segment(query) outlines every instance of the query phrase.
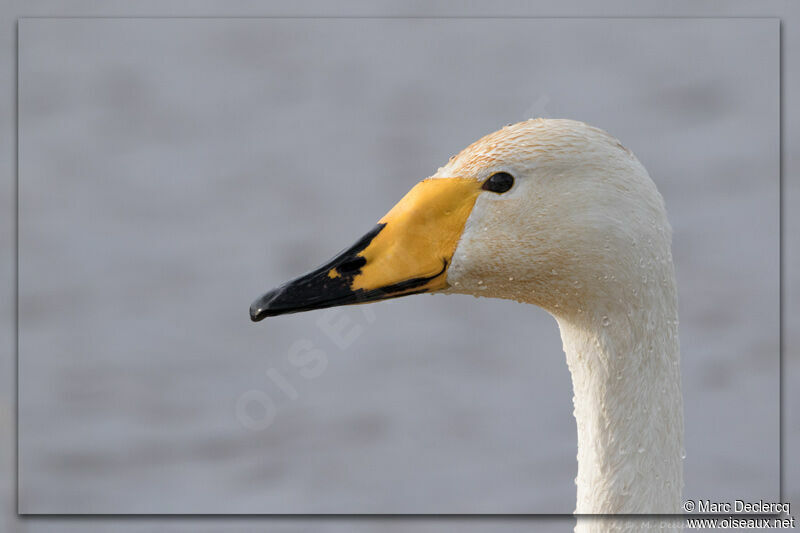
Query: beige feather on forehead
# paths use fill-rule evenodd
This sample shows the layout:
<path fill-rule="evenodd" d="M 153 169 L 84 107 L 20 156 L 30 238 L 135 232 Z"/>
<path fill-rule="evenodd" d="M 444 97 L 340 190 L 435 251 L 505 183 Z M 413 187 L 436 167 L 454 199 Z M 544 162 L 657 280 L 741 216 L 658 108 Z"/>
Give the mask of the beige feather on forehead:
<path fill-rule="evenodd" d="M 484 178 L 485 170 L 497 165 L 508 164 L 541 164 L 558 160 L 566 155 L 573 155 L 582 150 L 595 151 L 601 149 L 621 150 L 621 154 L 630 159 L 632 155 L 617 139 L 600 129 L 575 120 L 535 118 L 506 126 L 475 141 L 449 160 L 445 166 L 440 168 L 433 177 L 472 177 L 476 179 Z"/>

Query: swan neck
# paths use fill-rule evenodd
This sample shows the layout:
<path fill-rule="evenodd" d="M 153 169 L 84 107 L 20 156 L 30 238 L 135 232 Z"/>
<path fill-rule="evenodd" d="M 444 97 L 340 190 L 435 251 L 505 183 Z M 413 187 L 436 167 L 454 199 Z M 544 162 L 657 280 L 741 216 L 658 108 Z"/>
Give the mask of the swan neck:
<path fill-rule="evenodd" d="M 680 511 L 682 485 L 683 439 L 683 420 L 677 330 L 677 308 L 674 293 L 665 292 L 637 305 L 616 309 L 605 308 L 583 314 L 580 320 L 558 319 L 574 391 L 573 403 L 578 433 L 577 513 L 671 513 Z"/>

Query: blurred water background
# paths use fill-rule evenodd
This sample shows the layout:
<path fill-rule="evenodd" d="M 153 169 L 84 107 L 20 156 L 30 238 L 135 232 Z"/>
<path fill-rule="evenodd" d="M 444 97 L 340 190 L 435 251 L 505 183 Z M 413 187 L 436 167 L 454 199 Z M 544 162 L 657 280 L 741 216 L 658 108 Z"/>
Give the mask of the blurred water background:
<path fill-rule="evenodd" d="M 320 512 L 459 513 L 569 513 L 574 508 L 575 434 L 569 378 L 555 321 L 533 306 L 456 296 L 421 296 L 355 308 L 290 316 L 251 325 L 247 306 L 261 291 L 317 265 L 362 234 L 412 186 L 473 140 L 510 122 L 536 116 L 577 118 L 606 129 L 638 155 L 662 191 L 671 217 L 679 285 L 686 422 L 686 496 L 719 500 L 777 498 L 778 244 L 778 34 L 775 20 L 321 20 L 37 19 L 20 22 L 19 186 L 20 190 L 19 510 L 30 513 L 252 513 Z M 318 377 L 305 378 L 288 362 L 287 353 L 296 341 L 307 341 L 326 353 L 328 365 Z M 260 430 L 249 423 L 265 413 L 236 411 L 243 398 L 268 398 L 275 408 L 272 423 Z M 343 319 L 351 336 L 343 339 L 325 332 Z"/>

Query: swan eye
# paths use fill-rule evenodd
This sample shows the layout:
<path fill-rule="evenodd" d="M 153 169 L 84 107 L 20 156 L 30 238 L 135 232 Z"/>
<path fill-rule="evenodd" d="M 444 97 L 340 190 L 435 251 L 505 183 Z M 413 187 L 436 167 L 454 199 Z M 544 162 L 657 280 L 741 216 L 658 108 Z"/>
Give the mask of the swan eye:
<path fill-rule="evenodd" d="M 514 177 L 510 174 L 506 172 L 498 172 L 489 177 L 483 184 L 482 189 L 501 194 L 506 192 L 514 185 Z"/>

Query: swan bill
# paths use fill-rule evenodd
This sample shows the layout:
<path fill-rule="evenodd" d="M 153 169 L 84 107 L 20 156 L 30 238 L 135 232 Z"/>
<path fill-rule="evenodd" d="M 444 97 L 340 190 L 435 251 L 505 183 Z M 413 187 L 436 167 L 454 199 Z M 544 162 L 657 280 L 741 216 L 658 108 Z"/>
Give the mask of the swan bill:
<path fill-rule="evenodd" d="M 426 179 L 415 186 L 376 226 L 353 245 L 317 269 L 284 284 L 258 298 L 250 307 L 250 316 L 253 321 L 259 321 L 267 317 L 344 305 L 358 304 L 432 291 L 442 290 L 447 287 L 446 275 L 449 264 L 468 217 L 481 190 L 481 184 L 474 179 L 449 178 L 445 179 Z"/>

